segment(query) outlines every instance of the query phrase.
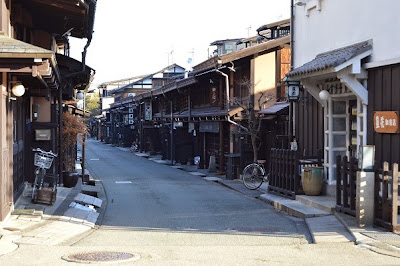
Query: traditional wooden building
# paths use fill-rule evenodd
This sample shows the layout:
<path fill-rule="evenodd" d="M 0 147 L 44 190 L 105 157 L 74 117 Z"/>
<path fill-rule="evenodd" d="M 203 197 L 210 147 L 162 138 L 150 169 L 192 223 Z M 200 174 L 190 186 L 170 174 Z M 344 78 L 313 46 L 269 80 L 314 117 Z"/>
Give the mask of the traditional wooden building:
<path fill-rule="evenodd" d="M 275 140 L 277 135 L 287 136 L 287 112 L 288 106 L 285 102 L 282 80 L 289 69 L 290 58 L 289 37 L 281 34 L 277 39 L 271 38 L 271 28 L 265 27 L 264 31 L 269 33 L 268 37 L 264 36 L 264 40 L 258 44 L 229 53 L 213 57 L 195 66 L 188 77 L 168 84 L 133 98 L 133 102 L 136 104 L 139 124 L 138 132 L 142 150 L 158 152 L 162 153 L 164 158 L 181 163 L 194 163 L 194 157 L 200 158 L 199 167 L 204 168 L 212 167 L 217 171 L 223 173 L 229 170 L 229 178 L 239 178 L 239 173 L 245 165 L 253 160 L 253 153 L 249 135 L 244 132 L 247 122 L 243 118 L 243 111 L 250 100 L 255 106 L 257 114 L 257 119 L 263 119 L 264 130 L 271 135 L 260 134 L 265 142 L 260 152 L 261 159 L 266 159 L 269 153 L 265 148 L 277 145 Z M 279 25 L 288 26 L 287 20 Z"/>
<path fill-rule="evenodd" d="M 25 181 L 31 182 L 33 178 L 33 159 L 32 148 L 38 147 L 59 153 L 61 135 L 58 129 L 61 123 L 62 103 L 64 98 L 73 96 L 74 87 L 84 86 L 83 83 L 88 83 L 91 70 L 84 71 L 84 64 L 69 60 L 69 51 L 68 36 L 91 39 L 93 28 L 96 1 L 89 0 L 81 1 L 79 6 L 71 2 L 36 1 L 8 0 L 0 0 L 0 9 L 2 20 L 0 24 L 0 66 L 2 90 L 2 99 L 0 103 L 0 123 L 1 133 L 0 146 L 1 150 L 0 181 L 0 220 L 4 220 L 13 207 L 13 203 L 21 192 Z M 79 67 L 79 72 L 69 76 L 64 70 L 70 68 L 71 64 Z M 51 171 L 57 175 L 61 170 L 62 165 L 55 162 Z"/>
<path fill-rule="evenodd" d="M 358 159 L 361 147 L 365 145 L 375 145 L 375 153 L 376 167 L 380 168 L 384 160 L 390 163 L 399 163 L 400 155 L 398 147 L 399 143 L 398 131 L 394 129 L 398 123 L 399 95 L 399 65 L 400 51 L 391 44 L 400 42 L 400 36 L 382 29 L 381 25 L 389 25 L 395 23 L 394 27 L 400 26 L 394 12 L 386 12 L 400 7 L 400 2 L 393 0 L 378 6 L 371 1 L 344 1 L 310 1 L 296 4 L 293 8 L 294 17 L 293 23 L 294 37 L 292 50 L 294 57 L 294 69 L 287 75 L 290 81 L 300 81 L 304 89 L 300 98 L 301 102 L 296 104 L 294 134 L 297 138 L 300 154 L 315 155 L 319 150 L 323 152 L 326 192 L 337 197 L 339 208 L 343 207 L 341 197 L 345 198 L 344 208 L 352 209 L 348 212 L 355 214 L 355 175 L 341 177 L 342 164 L 338 165 L 337 156 Z M 384 186 L 377 181 L 375 185 L 375 215 L 382 212 L 380 203 L 392 201 L 391 197 L 382 200 L 382 190 Z M 367 16 L 354 18 L 361 8 L 379 18 L 379 23 Z M 347 196 L 345 189 L 349 189 L 353 192 Z M 334 26 L 330 21 L 336 21 Z"/>
<path fill-rule="evenodd" d="M 173 64 L 151 74 L 139 76 L 135 78 L 132 82 L 114 90 L 112 93 L 116 102 L 110 105 L 109 113 L 110 115 L 110 127 L 109 131 L 111 138 L 111 143 L 127 147 L 131 146 L 134 141 L 141 145 L 141 149 L 144 149 L 145 142 L 148 145 L 152 145 L 153 141 L 148 140 L 147 138 L 153 138 L 156 136 L 150 137 L 155 134 L 153 128 L 154 127 L 147 127 L 146 123 L 151 120 L 152 114 L 152 107 L 150 101 L 143 102 L 144 107 L 142 109 L 137 107 L 132 100 L 135 96 L 157 89 L 179 78 L 184 78 L 185 69 L 177 64 Z M 138 115 L 143 116 L 143 123 L 139 125 L 137 119 Z M 147 136 L 145 139 L 140 138 L 145 134 Z M 139 115 L 138 113 L 138 109 L 143 111 Z M 139 134 L 144 130 L 144 134 Z"/>

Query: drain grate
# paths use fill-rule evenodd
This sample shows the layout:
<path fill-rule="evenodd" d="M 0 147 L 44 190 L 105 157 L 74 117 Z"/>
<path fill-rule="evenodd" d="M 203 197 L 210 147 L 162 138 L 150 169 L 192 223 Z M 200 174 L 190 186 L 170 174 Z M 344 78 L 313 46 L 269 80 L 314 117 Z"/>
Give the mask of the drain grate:
<path fill-rule="evenodd" d="M 68 261 L 74 262 L 89 263 L 94 263 L 92 262 L 98 263 L 119 262 L 123 262 L 135 260 L 139 258 L 139 256 L 130 253 L 122 252 L 100 251 L 96 252 L 93 252 L 77 253 L 69 255 L 62 258 Z"/>
<path fill-rule="evenodd" d="M 362 234 L 363 234 L 378 241 L 386 243 L 400 248 L 400 235 L 394 234 L 396 233 L 386 232 L 362 232 Z"/>

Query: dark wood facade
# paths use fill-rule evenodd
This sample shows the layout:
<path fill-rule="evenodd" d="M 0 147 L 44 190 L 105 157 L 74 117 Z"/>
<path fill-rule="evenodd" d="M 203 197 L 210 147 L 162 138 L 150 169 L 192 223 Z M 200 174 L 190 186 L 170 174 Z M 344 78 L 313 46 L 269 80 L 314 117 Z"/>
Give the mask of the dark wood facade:
<path fill-rule="evenodd" d="M 0 220 L 4 219 L 12 208 L 15 201 L 23 190 L 25 180 L 30 183 L 33 179 L 33 155 L 32 148 L 39 147 L 60 154 L 61 146 L 61 128 L 62 98 L 71 99 L 75 88 L 79 88 L 82 76 L 86 85 L 89 81 L 88 77 L 81 73 L 83 64 L 79 61 L 79 71 L 68 78 L 61 73 L 62 64 L 55 55 L 60 54 L 69 57 L 69 43 L 65 33 L 69 30 L 72 37 L 91 39 L 93 28 L 95 7 L 96 3 L 92 1 L 81 1 L 86 5 L 76 5 L 76 3 L 65 1 L 58 2 L 43 0 L 38 1 L 6 0 L 0 0 L 0 15 L 2 19 L 0 26 L 1 47 L 0 47 L 2 72 L 1 73 L 2 96 L 0 107 L 1 138 L 0 143 L 0 173 Z M 50 129 L 50 140 L 36 141 L 35 136 L 36 129 Z M 15 84 L 20 84 L 29 89 L 23 95 L 13 95 L 12 89 Z M 58 163 L 62 156 L 53 162 L 52 172 L 56 175 L 60 170 Z M 40 115 L 34 117 L 33 113 L 39 114 L 35 107 L 40 105 Z"/>
<path fill-rule="evenodd" d="M 397 133 L 393 134 L 388 134 L 376 133 L 373 127 L 374 123 L 373 119 L 374 111 L 400 111 L 400 64 L 395 64 L 368 70 L 368 114 L 367 118 L 368 124 L 368 132 L 367 143 L 376 147 L 375 159 L 380 165 L 385 161 L 389 162 L 389 164 L 400 162 L 400 134 Z"/>
<path fill-rule="evenodd" d="M 296 102 L 294 110 L 295 115 L 294 119 L 295 129 L 295 136 L 298 143 L 298 150 L 301 156 L 307 157 L 320 155 L 324 148 L 324 110 L 321 104 L 317 103 L 319 102 L 313 98 L 312 95 L 305 90 L 302 90 L 300 96 L 300 101 Z"/>

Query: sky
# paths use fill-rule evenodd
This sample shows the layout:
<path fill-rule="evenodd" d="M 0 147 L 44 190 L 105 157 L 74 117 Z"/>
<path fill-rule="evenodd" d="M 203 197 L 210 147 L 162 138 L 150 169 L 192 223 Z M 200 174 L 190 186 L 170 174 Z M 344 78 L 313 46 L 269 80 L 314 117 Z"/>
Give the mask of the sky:
<path fill-rule="evenodd" d="M 257 34 L 256 29 L 263 25 L 290 17 L 290 0 L 250 0 L 246 1 L 210 0 L 195 1 L 175 0 L 164 1 L 158 0 L 135 1 L 131 0 L 98 0 L 95 18 L 93 38 L 87 52 L 86 64 L 97 71 L 92 85 L 96 86 L 104 82 L 146 74 L 154 73 L 174 62 L 183 67 L 188 67 L 188 58 L 192 58 L 194 66 L 207 59 L 215 48 L 208 45 L 214 41 L 233 38 L 246 38 Z M 71 56 L 81 61 L 81 56 L 86 40 L 71 38 Z"/>

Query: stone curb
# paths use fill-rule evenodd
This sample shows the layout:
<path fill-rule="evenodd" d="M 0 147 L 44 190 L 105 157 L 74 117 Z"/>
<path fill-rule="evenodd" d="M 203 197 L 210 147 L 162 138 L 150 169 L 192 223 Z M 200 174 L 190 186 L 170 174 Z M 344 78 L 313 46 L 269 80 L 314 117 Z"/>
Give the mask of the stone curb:
<path fill-rule="evenodd" d="M 355 239 L 354 243 L 359 246 L 380 254 L 391 256 L 400 258 L 400 248 L 397 248 L 385 243 L 376 240 L 368 237 L 360 233 L 353 230 L 351 226 L 349 226 L 343 218 L 335 211 L 334 210 L 334 214 L 337 219 L 341 222 L 354 238 Z"/>

